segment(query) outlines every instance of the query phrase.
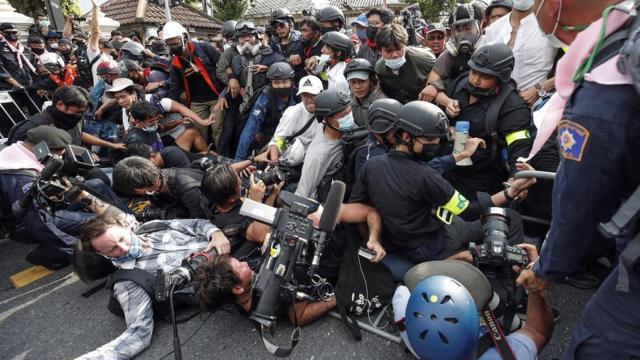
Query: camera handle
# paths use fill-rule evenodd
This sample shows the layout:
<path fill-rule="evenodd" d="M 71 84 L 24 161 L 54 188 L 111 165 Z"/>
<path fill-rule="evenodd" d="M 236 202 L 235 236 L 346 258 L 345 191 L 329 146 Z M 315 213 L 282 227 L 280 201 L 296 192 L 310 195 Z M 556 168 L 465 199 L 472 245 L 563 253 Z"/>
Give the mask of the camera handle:
<path fill-rule="evenodd" d="M 178 331 L 176 319 L 174 306 L 173 299 L 174 292 L 176 285 L 174 282 L 171 287 L 169 295 L 170 310 L 173 332 L 174 337 L 173 340 L 174 358 L 177 360 L 182 360 L 181 347 Z"/>
<path fill-rule="evenodd" d="M 37 185 L 39 181 L 46 181 L 55 175 L 58 171 L 62 169 L 64 162 L 61 158 L 53 157 L 50 161 L 45 167 L 37 178 L 33 182 L 30 188 L 28 193 L 21 199 L 17 201 L 12 204 L 12 212 L 14 217 L 18 219 L 23 217 L 26 213 L 32 201 L 37 190 Z"/>

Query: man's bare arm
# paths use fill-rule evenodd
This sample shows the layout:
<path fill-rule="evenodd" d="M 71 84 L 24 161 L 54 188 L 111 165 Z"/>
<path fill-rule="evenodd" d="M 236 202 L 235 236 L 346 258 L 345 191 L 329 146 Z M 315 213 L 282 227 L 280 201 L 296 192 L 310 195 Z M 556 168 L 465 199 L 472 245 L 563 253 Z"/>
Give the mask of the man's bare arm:
<path fill-rule="evenodd" d="M 86 205 L 88 209 L 98 215 L 115 219 L 124 226 L 128 226 L 128 218 L 127 214 L 115 206 L 101 200 L 86 191 L 82 190 L 77 200 Z"/>

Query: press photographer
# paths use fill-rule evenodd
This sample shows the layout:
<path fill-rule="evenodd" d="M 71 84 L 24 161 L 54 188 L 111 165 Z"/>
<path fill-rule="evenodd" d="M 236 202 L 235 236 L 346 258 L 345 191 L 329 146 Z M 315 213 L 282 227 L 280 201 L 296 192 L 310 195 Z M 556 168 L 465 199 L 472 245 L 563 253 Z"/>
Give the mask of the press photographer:
<path fill-rule="evenodd" d="M 0 151 L 0 200 L 2 217 L 14 225 L 10 232 L 10 239 L 27 243 L 39 243 L 39 246 L 26 255 L 26 260 L 36 265 L 41 265 L 51 269 L 59 269 L 69 264 L 73 244 L 83 225 L 96 216 L 92 213 L 80 211 L 82 206 L 68 199 L 58 198 L 61 184 L 55 185 L 48 182 L 35 181 L 40 176 L 47 177 L 64 175 L 61 166 L 70 166 L 69 161 L 61 159 L 73 141 L 68 132 L 52 126 L 42 125 L 27 131 L 25 140 L 16 142 Z M 98 179 L 83 181 L 82 185 L 113 204 L 119 204 L 119 199 L 108 186 Z M 58 168 L 47 168 L 47 174 L 41 174 L 46 165 L 42 163 L 37 158 L 45 160 L 55 159 Z M 12 206 L 19 206 L 18 214 L 12 215 Z M 54 197 L 55 204 L 47 197 Z M 34 149 L 41 150 L 36 156 Z"/>

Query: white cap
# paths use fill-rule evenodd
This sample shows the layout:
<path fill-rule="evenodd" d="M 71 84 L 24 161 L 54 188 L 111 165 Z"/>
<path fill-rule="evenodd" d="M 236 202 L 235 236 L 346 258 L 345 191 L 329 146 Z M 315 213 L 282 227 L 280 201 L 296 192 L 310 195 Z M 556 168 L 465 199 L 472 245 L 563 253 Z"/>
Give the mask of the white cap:
<path fill-rule="evenodd" d="M 317 76 L 309 75 L 302 78 L 299 83 L 299 90 L 297 95 L 304 93 L 310 93 L 308 94 L 316 95 L 323 91 L 323 85 L 321 80 Z"/>
<path fill-rule="evenodd" d="M 348 81 L 353 79 L 366 80 L 370 78 L 370 76 L 369 72 L 365 71 L 352 71 L 354 72 L 351 72 L 347 75 L 346 80 Z"/>

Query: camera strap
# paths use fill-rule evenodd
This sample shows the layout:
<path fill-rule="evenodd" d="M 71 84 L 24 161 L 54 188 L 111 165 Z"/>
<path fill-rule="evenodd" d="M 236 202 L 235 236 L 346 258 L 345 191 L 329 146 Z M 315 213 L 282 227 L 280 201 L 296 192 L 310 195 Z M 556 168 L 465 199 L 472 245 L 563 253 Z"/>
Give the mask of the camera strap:
<path fill-rule="evenodd" d="M 481 316 L 485 323 L 488 333 L 492 340 L 494 345 L 500 356 L 504 360 L 516 360 L 516 358 L 500 325 L 500 324 L 488 305 L 485 305 L 481 310 Z"/>
<path fill-rule="evenodd" d="M 291 332 L 291 342 L 290 347 L 286 348 L 280 347 L 270 342 L 265 336 L 264 325 L 254 322 L 256 327 L 259 332 L 266 350 L 272 355 L 278 357 L 286 357 L 290 355 L 293 350 L 297 345 L 300 339 L 300 326 L 296 325 L 295 329 Z"/>

